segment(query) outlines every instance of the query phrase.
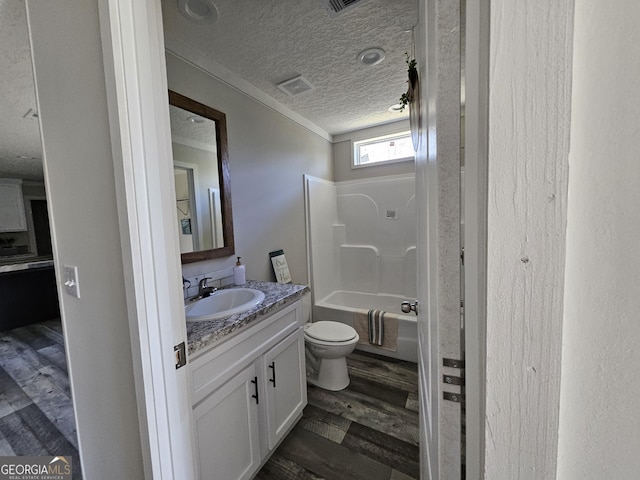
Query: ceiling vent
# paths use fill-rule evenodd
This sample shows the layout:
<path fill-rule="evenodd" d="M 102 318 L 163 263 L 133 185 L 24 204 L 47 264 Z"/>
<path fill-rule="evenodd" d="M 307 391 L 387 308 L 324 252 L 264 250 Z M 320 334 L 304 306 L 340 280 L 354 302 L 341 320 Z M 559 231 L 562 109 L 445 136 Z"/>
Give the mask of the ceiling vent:
<path fill-rule="evenodd" d="M 322 0 L 328 9 L 332 16 L 337 16 L 367 0 Z"/>
<path fill-rule="evenodd" d="M 285 81 L 278 84 L 277 87 L 286 93 L 291 96 L 295 96 L 312 90 L 315 87 L 309 83 L 304 77 L 300 75 Z"/>

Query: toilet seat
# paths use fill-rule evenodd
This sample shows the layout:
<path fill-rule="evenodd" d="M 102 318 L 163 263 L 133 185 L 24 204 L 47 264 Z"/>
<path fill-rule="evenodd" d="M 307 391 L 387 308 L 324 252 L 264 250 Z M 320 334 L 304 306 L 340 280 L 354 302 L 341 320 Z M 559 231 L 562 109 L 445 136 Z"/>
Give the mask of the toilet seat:
<path fill-rule="evenodd" d="M 319 321 L 305 326 L 305 334 L 309 339 L 324 343 L 334 343 L 338 344 L 353 341 L 357 336 L 357 332 L 350 326 L 339 322 L 329 321 Z"/>

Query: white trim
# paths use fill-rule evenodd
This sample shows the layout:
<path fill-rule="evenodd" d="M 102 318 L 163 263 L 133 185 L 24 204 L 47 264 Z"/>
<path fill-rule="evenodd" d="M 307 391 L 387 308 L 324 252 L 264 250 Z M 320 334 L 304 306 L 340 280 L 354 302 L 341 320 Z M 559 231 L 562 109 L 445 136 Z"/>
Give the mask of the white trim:
<path fill-rule="evenodd" d="M 416 55 L 420 76 L 425 80 L 420 83 L 420 104 L 422 119 L 418 148 L 416 152 L 416 197 L 418 241 L 417 245 L 418 289 L 419 314 L 418 319 L 419 368 L 420 432 L 420 472 L 423 479 L 436 480 L 440 478 L 439 435 L 440 398 L 438 394 L 440 385 L 439 370 L 438 299 L 439 282 L 438 267 L 438 189 L 436 129 L 436 99 L 438 91 L 438 83 L 436 49 L 436 21 L 437 17 L 436 0 L 419 0 L 419 20 L 416 29 Z"/>
<path fill-rule="evenodd" d="M 166 52 L 176 57 L 237 91 L 241 92 L 259 103 L 288 118 L 303 127 L 328 141 L 332 142 L 333 136 L 325 130 L 317 125 L 291 110 L 231 71 L 208 58 L 198 54 L 192 50 L 189 51 L 189 57 L 199 56 L 194 60 L 179 53 L 179 49 L 189 49 L 180 40 L 168 34 L 165 38 Z"/>
<path fill-rule="evenodd" d="M 218 153 L 216 148 L 215 145 L 211 145 L 191 139 L 177 135 L 172 134 L 171 138 L 173 142 L 182 145 L 202 150 L 214 153 Z"/>
<path fill-rule="evenodd" d="M 348 140 L 356 141 L 383 135 L 391 134 L 403 131 L 410 131 L 409 119 L 404 119 L 364 128 L 340 134 L 333 137 L 333 143 L 340 143 Z"/>
<path fill-rule="evenodd" d="M 465 121 L 465 154 L 464 195 L 464 250 L 465 254 L 464 285 L 466 432 L 466 478 L 480 480 L 484 478 L 485 424 L 486 302 L 487 187 L 488 147 L 489 14 L 490 0 L 482 0 L 478 2 L 467 2 L 466 9 Z"/>
<path fill-rule="evenodd" d="M 165 58 L 163 47 L 161 8 L 158 1 L 100 0 L 100 20 L 118 203 L 118 213 L 122 234 L 121 240 L 134 363 L 134 369 L 146 479 L 187 479 L 195 477 L 192 446 L 190 389 L 186 369 L 175 370 L 173 345 L 186 340 L 186 326 L 179 282 L 181 271 L 173 201 L 175 197 L 172 162 Z"/>
<path fill-rule="evenodd" d="M 200 203 L 200 192 L 199 187 L 200 183 L 198 165 L 196 164 L 173 160 L 173 169 L 178 168 L 186 171 L 189 184 L 189 195 L 192 209 L 191 214 L 192 221 L 191 224 L 191 230 L 192 238 L 196 238 L 198 241 L 193 243 L 193 251 L 198 251 L 204 243 L 204 236 L 201 216 L 205 206 Z M 175 171 L 173 177 L 175 187 Z M 178 227 L 179 235 L 181 233 L 179 225 Z"/>

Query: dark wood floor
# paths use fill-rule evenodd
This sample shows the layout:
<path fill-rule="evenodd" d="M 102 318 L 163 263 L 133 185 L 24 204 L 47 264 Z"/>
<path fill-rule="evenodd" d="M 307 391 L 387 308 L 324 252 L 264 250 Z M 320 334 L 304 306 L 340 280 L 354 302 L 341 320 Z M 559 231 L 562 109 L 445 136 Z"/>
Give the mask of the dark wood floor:
<path fill-rule="evenodd" d="M 81 469 L 77 446 L 77 438 L 61 325 L 57 319 L 0 333 L 0 456 L 49 455 L 67 456 L 72 458 L 73 479 L 82 479 Z"/>
<path fill-rule="evenodd" d="M 255 478 L 259 480 L 404 480 L 419 478 L 418 379 L 416 364 L 354 351 L 347 359 L 351 381 L 348 388 L 337 393 L 308 386 L 308 403 L 303 417 Z M 73 479 L 81 479 L 80 463 L 61 326 L 59 321 L 51 321 L 0 333 L 0 456 L 27 455 L 64 455 L 73 457 Z"/>
<path fill-rule="evenodd" d="M 344 391 L 332 392 L 309 386 L 308 391 L 308 405 L 305 409 L 303 418 L 294 428 L 255 478 L 261 480 L 401 480 L 419 479 L 418 378 L 416 364 L 372 355 L 361 352 L 355 352 L 347 358 L 351 383 Z"/>

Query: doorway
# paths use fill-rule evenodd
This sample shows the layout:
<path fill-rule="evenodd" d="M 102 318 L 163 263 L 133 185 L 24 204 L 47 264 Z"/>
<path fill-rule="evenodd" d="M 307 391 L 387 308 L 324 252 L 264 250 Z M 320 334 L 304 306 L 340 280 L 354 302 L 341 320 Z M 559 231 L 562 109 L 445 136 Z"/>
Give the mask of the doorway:
<path fill-rule="evenodd" d="M 9 180 L 14 188 L 15 223 L 0 223 L 0 351 L 0 433 L 0 456 L 50 455 L 70 458 L 74 480 L 82 478 L 74 411 L 60 311 L 44 177 L 42 143 L 39 126 L 25 1 L 7 0 L 0 8 L 0 82 L 3 86 L 3 95 L 0 101 L 3 120 L 0 130 L 0 178 Z"/>

